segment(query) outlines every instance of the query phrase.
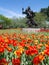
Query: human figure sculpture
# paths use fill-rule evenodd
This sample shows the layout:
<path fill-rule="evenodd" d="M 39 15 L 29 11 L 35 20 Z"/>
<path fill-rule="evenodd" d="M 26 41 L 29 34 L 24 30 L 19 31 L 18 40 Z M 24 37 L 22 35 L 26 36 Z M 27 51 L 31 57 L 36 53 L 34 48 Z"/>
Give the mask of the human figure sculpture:
<path fill-rule="evenodd" d="M 28 20 L 26 23 L 30 26 L 28 27 L 31 27 L 33 25 L 37 26 L 37 22 L 36 24 L 35 21 L 33 19 L 35 15 L 36 14 L 32 11 L 31 10 L 29 6 L 24 12 L 24 8 L 22 8 L 22 12 L 24 15 L 25 13 Z"/>

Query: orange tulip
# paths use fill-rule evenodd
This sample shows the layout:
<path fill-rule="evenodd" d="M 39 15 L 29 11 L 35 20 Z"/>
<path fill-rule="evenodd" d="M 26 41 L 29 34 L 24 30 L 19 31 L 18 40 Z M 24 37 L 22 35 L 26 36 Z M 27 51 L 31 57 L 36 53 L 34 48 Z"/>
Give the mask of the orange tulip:
<path fill-rule="evenodd" d="M 14 51 L 14 54 L 20 57 L 21 55 L 24 51 L 23 47 L 19 46 L 18 49 L 19 50 Z"/>
<path fill-rule="evenodd" d="M 10 53 L 12 51 L 12 47 L 11 49 L 8 45 L 6 48 Z"/>

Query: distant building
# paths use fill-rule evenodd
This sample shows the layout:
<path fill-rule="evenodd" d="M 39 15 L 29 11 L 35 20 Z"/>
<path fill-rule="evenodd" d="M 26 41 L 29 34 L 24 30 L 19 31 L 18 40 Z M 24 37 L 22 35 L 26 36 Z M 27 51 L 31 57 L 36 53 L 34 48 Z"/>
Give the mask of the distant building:
<path fill-rule="evenodd" d="M 0 23 L 4 22 L 4 20 L 0 20 Z"/>
<path fill-rule="evenodd" d="M 46 21 L 46 24 L 49 25 L 49 21 Z"/>
<path fill-rule="evenodd" d="M 49 21 L 45 21 L 46 23 L 46 28 L 49 28 Z"/>
<path fill-rule="evenodd" d="M 0 20 L 0 29 L 2 29 L 4 21 L 5 20 Z"/>

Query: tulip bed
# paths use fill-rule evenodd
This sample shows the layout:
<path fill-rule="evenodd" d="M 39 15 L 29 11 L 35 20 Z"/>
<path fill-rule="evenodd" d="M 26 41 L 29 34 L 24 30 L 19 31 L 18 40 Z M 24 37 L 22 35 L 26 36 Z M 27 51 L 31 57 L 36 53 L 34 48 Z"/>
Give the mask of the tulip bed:
<path fill-rule="evenodd" d="M 0 65 L 49 65 L 49 33 L 44 34 L 40 33 L 42 34 L 38 33 L 36 34 L 34 33 L 29 34 L 21 33 L 13 33 L 11 34 L 7 33 L 4 33 L 0 34 Z"/>

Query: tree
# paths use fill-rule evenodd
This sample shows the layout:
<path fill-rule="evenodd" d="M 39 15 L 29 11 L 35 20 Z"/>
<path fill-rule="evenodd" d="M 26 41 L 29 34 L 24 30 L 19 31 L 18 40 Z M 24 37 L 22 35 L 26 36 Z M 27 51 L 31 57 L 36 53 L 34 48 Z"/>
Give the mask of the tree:
<path fill-rule="evenodd" d="M 49 20 L 49 6 L 46 8 L 41 8 L 40 12 L 45 14 L 47 17 L 48 22 Z"/>
<path fill-rule="evenodd" d="M 8 18 L 2 15 L 0 15 L 0 20 L 1 20 L 5 21 L 0 23 L 3 25 L 3 28 L 6 28 L 10 26 L 11 24 L 11 19 Z"/>
<path fill-rule="evenodd" d="M 36 17 L 35 15 L 34 19 L 37 23 L 39 27 L 42 27 L 46 26 L 45 19 L 46 21 L 47 16 L 45 14 L 38 12 L 40 13 L 36 13 Z"/>
<path fill-rule="evenodd" d="M 24 28 L 29 26 L 26 24 L 26 20 L 28 19 L 24 18 L 18 18 L 14 17 L 16 18 L 12 18 L 12 23 L 11 23 L 13 28 L 18 28 L 19 27 L 20 28 Z"/>

